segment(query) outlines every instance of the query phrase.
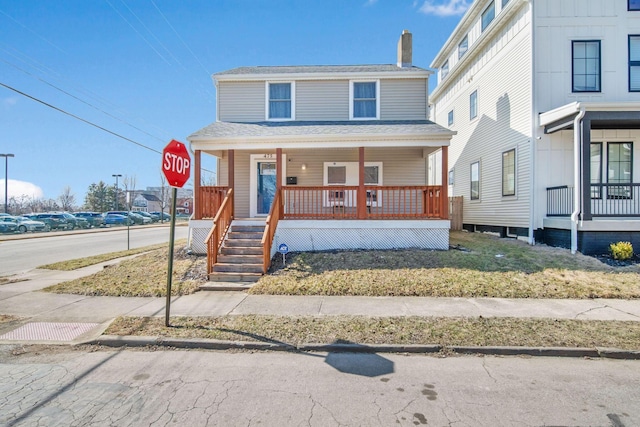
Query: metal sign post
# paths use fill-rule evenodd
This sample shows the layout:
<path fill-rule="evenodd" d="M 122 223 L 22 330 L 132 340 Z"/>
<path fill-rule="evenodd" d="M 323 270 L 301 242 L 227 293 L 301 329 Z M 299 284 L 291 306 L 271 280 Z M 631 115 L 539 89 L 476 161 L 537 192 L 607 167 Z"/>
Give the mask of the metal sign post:
<path fill-rule="evenodd" d="M 170 228 L 169 251 L 168 265 L 167 284 L 166 309 L 165 320 L 165 326 L 169 327 L 170 325 L 169 319 L 170 315 L 171 291 L 172 284 L 173 262 L 174 249 L 175 231 L 176 200 L 177 198 L 177 188 L 173 187 L 172 190 L 171 221 Z"/>

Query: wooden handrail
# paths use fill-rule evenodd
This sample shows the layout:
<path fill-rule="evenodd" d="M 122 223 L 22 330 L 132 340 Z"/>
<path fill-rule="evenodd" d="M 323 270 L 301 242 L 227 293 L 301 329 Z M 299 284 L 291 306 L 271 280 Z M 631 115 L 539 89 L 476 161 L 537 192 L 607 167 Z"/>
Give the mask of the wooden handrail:
<path fill-rule="evenodd" d="M 263 253 L 263 273 L 266 274 L 271 264 L 271 249 L 275 233 L 279 220 L 282 215 L 282 211 L 281 190 L 277 190 L 274 199 L 272 203 L 271 210 L 266 220 L 263 236 L 261 242 Z"/>
<path fill-rule="evenodd" d="M 217 255 L 223 243 L 224 239 L 233 219 L 233 190 L 229 189 L 214 219 L 212 228 L 205 241 L 207 248 L 207 274 L 211 274 L 213 266 L 217 261 Z"/>

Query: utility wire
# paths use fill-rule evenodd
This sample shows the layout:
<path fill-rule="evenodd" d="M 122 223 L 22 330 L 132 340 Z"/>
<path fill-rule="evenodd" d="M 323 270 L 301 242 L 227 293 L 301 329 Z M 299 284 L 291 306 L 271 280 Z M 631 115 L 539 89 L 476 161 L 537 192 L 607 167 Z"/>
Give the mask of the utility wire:
<path fill-rule="evenodd" d="M 62 53 L 67 54 L 65 51 L 50 41 L 20 22 L 15 19 L 11 16 L 2 10 L 0 10 L 0 14 L 4 15 L 12 21 L 26 30 L 30 32 L 42 40 Z"/>
<path fill-rule="evenodd" d="M 119 138 L 132 143 L 140 147 L 158 154 L 162 154 L 162 152 L 158 150 L 148 146 L 124 136 L 101 126 L 62 109 L 30 95 L 4 83 L 0 82 L 0 85 L 10 90 L 34 101 L 80 121 Z M 214 172 L 203 168 L 202 170 L 207 172 L 214 173 Z"/>

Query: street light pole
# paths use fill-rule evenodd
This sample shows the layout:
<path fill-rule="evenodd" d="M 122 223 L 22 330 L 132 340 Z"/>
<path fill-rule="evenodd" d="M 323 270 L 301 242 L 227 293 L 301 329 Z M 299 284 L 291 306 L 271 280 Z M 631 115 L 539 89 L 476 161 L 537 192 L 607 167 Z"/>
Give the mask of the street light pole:
<path fill-rule="evenodd" d="M 118 211 L 118 178 L 123 176 L 120 174 L 112 174 L 112 177 L 115 177 L 116 186 L 115 191 L 115 208 L 114 210 Z"/>
<path fill-rule="evenodd" d="M 14 157 L 14 154 L 10 154 L 8 153 L 6 154 L 0 154 L 0 157 L 4 157 L 5 159 L 5 205 L 4 212 L 8 214 L 8 158 L 10 157 Z"/>

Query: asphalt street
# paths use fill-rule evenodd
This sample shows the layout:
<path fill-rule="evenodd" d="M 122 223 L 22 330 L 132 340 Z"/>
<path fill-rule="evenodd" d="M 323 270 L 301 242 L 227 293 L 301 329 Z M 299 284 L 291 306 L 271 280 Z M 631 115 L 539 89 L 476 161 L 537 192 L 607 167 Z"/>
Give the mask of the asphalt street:
<path fill-rule="evenodd" d="M 127 230 L 125 226 L 114 230 L 99 232 L 58 232 L 22 235 L 21 238 L 10 236 L 0 241 L 0 276 L 15 274 L 29 270 L 45 264 L 113 252 L 127 250 Z M 169 241 L 169 226 L 145 227 L 130 227 L 129 242 L 129 248 L 143 247 Z M 178 226 L 176 230 L 176 239 L 187 238 L 188 227 Z"/>
<path fill-rule="evenodd" d="M 335 353 L 267 353 L 192 351 L 75 351 L 62 347 L 25 352 L 22 346 L 1 346 L 0 351 L 0 424 L 7 426 L 52 425 L 81 426 L 164 426 L 168 425 L 191 426 L 298 426 L 417 426 L 601 426 L 628 427 L 640 425 L 640 365 L 639 361 L 505 357 L 447 357 Z"/>

